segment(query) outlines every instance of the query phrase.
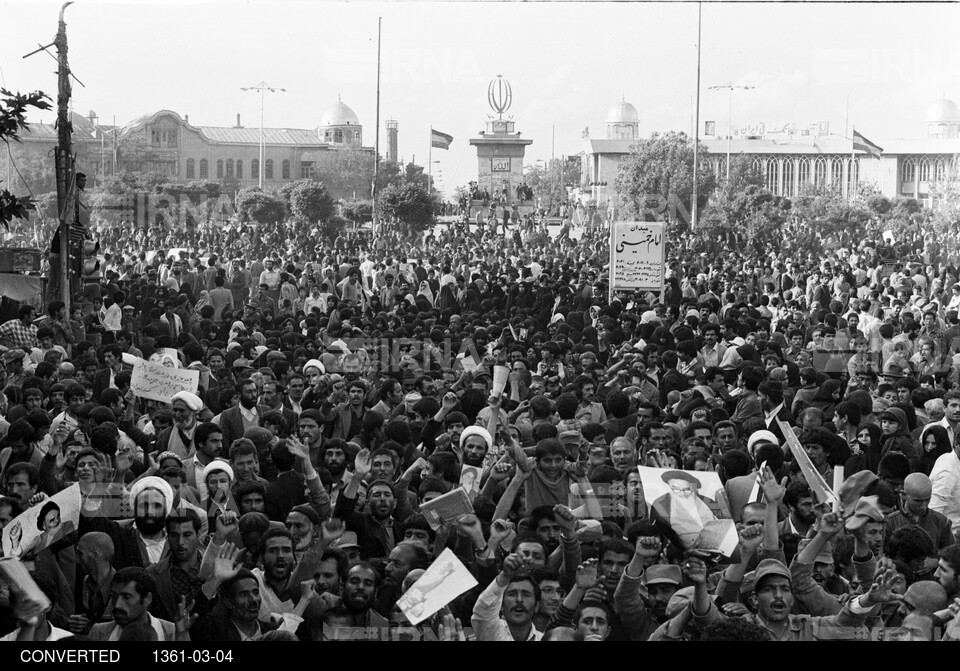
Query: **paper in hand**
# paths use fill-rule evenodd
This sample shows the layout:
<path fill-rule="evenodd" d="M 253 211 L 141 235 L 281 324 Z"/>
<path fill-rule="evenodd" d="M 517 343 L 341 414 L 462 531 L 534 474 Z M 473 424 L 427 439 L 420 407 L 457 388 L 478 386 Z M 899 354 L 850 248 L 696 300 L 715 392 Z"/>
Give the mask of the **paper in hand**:
<path fill-rule="evenodd" d="M 430 565 L 419 579 L 400 597 L 397 604 L 413 626 L 428 618 L 460 595 L 475 587 L 479 583 L 450 549 L 446 548 L 436 560 Z"/>
<path fill-rule="evenodd" d="M 460 486 L 447 493 L 420 505 L 420 511 L 434 530 L 438 530 L 442 523 L 450 523 L 467 514 L 472 514 L 474 510 L 467 491 Z"/>

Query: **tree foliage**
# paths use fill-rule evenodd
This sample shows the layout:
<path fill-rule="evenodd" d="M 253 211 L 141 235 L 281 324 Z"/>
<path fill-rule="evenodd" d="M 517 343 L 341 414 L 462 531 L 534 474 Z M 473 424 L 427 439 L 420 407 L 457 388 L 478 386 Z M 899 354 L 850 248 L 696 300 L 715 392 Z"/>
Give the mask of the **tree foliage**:
<path fill-rule="evenodd" d="M 322 153 L 320 158 L 314 166 L 315 177 L 325 185 L 334 200 L 361 198 L 370 196 L 374 170 L 374 157 L 371 153 L 353 149 L 341 149 Z"/>
<path fill-rule="evenodd" d="M 293 183 L 290 193 L 290 209 L 296 219 L 302 224 L 315 224 L 326 220 L 334 214 L 335 210 L 334 201 L 324 184 L 318 180 L 304 179 Z"/>
<path fill-rule="evenodd" d="M 349 220 L 358 223 L 365 223 L 371 221 L 373 212 L 372 201 L 368 200 L 358 200 L 345 203 L 343 207 L 343 216 Z"/>
<path fill-rule="evenodd" d="M 272 194 L 263 191 L 257 187 L 249 187 L 240 190 L 237 194 L 235 203 L 237 212 L 242 222 L 255 222 L 259 224 L 277 224 L 286 217 L 286 207 L 282 201 Z"/>
<path fill-rule="evenodd" d="M 424 231 L 435 222 L 435 215 L 437 204 L 436 200 L 426 189 L 422 183 L 405 183 L 401 185 L 392 184 L 388 186 L 379 195 L 378 200 L 380 215 L 389 220 L 393 220 L 405 225 L 412 231 Z"/>
<path fill-rule="evenodd" d="M 8 146 L 11 141 L 19 143 L 19 133 L 28 128 L 26 114 L 29 108 L 44 110 L 50 109 L 49 96 L 39 91 L 27 94 L 13 93 L 5 89 L 0 89 L 0 139 Z M 27 219 L 31 210 L 35 209 L 35 204 L 31 198 L 14 195 L 4 188 L 0 193 L 0 223 L 9 231 L 9 223 L 14 219 Z"/>
<path fill-rule="evenodd" d="M 664 134 L 654 133 L 650 138 L 639 140 L 620 165 L 616 182 L 616 188 L 621 211 L 639 220 L 683 221 L 690 212 L 694 182 L 693 177 L 694 150 L 693 142 L 684 132 L 671 132 Z M 697 178 L 698 192 L 698 207 L 702 210 L 706 205 L 716 185 L 716 178 L 706 161 L 700 161 Z M 706 156 L 706 147 L 700 144 L 700 156 Z"/>

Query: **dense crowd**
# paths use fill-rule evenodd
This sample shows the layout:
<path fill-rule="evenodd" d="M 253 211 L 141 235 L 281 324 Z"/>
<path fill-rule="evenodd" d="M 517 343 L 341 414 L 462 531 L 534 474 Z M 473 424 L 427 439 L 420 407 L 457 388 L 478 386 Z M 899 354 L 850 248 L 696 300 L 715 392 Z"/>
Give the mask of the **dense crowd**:
<path fill-rule="evenodd" d="M 41 594 L 7 582 L 0 594 L 0 630 L 6 640 L 189 640 L 202 642 L 268 640 L 960 640 L 960 446 L 960 277 L 954 243 L 919 233 L 894 245 L 870 228 L 831 236 L 795 229 L 776 245 L 678 228 L 670 235 L 663 293 L 609 292 L 607 231 L 593 228 L 552 237 L 542 221 L 505 218 L 502 226 L 452 226 L 412 235 L 397 227 L 324 241 L 318 231 L 296 225 L 102 226 L 95 231 L 105 253 L 103 282 L 86 285 L 71 305 L 24 306 L 0 327 L 0 486 L 5 555 L 19 557 Z M 736 523 L 737 547 L 727 554 L 699 550 L 680 539 L 681 508 L 700 510 L 695 473 L 715 472 L 722 485 L 709 503 Z M 442 580 L 418 581 L 447 548 L 476 580 L 424 620 L 412 616 Z M 159 402 L 134 394 L 133 369 L 142 360 L 197 373 L 198 385 Z M 676 497 L 672 513 L 646 502 L 638 466 L 660 469 Z M 420 508 L 463 487 L 472 508 L 439 520 Z M 828 487 L 842 466 L 832 498 L 808 481 L 794 449 L 801 449 Z M 79 488 L 79 517 L 53 501 L 76 484 Z M 20 523 L 34 509 L 34 531 Z"/>

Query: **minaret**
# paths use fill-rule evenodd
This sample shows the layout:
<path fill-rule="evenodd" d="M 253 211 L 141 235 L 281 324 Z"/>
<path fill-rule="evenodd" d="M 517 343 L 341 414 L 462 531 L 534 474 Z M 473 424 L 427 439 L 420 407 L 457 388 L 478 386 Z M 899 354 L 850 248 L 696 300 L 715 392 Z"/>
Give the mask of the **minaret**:
<path fill-rule="evenodd" d="M 388 135 L 388 143 L 387 160 L 396 162 L 398 155 L 398 131 L 399 125 L 397 120 L 386 120 L 385 125 Z"/>

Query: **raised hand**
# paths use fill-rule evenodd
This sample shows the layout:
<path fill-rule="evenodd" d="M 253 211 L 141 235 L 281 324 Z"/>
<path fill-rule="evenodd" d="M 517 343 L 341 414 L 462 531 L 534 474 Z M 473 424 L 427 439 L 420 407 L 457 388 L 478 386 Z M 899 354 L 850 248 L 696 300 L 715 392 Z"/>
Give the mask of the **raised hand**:
<path fill-rule="evenodd" d="M 488 547 L 495 548 L 503 542 L 510 534 L 514 532 L 514 527 L 513 523 L 505 519 L 498 519 L 493 521 L 490 527 L 490 534 L 488 540 Z"/>
<path fill-rule="evenodd" d="M 769 467 L 765 467 L 760 475 L 761 479 L 761 485 L 766 501 L 770 503 L 779 504 L 782 500 L 786 491 L 787 478 L 785 477 L 779 484 L 775 476 Z"/>
<path fill-rule="evenodd" d="M 830 512 L 821 516 L 817 524 L 817 531 L 823 534 L 829 538 L 833 537 L 844 530 L 844 523 L 839 514 Z"/>
<path fill-rule="evenodd" d="M 446 412 L 451 412 L 456 406 L 459 402 L 459 400 L 455 393 L 451 392 L 447 392 L 442 399 L 442 409 Z"/>
<path fill-rule="evenodd" d="M 354 463 L 354 471 L 355 475 L 364 478 L 372 471 L 372 460 L 370 450 L 366 448 L 360 450 L 356 456 Z"/>
<path fill-rule="evenodd" d="M 513 575 L 524 567 L 524 558 L 518 553 L 512 553 L 505 558 L 503 564 L 502 573 L 508 580 L 513 577 Z"/>
<path fill-rule="evenodd" d="M 289 452 L 296 457 L 303 460 L 309 460 L 309 448 L 296 438 L 292 436 L 286 439 L 286 445 Z"/>
<path fill-rule="evenodd" d="M 508 479 L 513 471 L 513 466 L 508 462 L 502 461 L 495 464 L 490 470 L 488 478 L 495 482 L 503 481 Z"/>
<path fill-rule="evenodd" d="M 701 558 L 694 556 L 688 556 L 685 560 L 682 566 L 683 573 L 689 582 L 695 585 L 701 585 L 706 583 L 707 575 L 706 563 Z"/>
<path fill-rule="evenodd" d="M 593 601 L 606 602 L 607 598 L 607 592 L 602 583 L 600 583 L 586 590 L 582 601 Z"/>
<path fill-rule="evenodd" d="M 660 539 L 655 536 L 638 536 L 635 547 L 635 555 L 644 560 L 653 560 L 660 556 L 662 549 L 662 544 Z"/>
<path fill-rule="evenodd" d="M 742 558 L 747 558 L 751 556 L 756 552 L 763 540 L 764 529 L 763 525 L 751 525 L 743 528 L 739 533 L 739 538 Z"/>
<path fill-rule="evenodd" d="M 559 504 L 554 506 L 553 511 L 557 522 L 560 526 L 563 534 L 568 537 L 572 536 L 575 533 L 577 518 L 573 511 L 569 507 Z"/>
<path fill-rule="evenodd" d="M 575 462 L 567 462 L 564 466 L 564 471 L 576 478 L 585 478 L 587 474 L 587 462 L 581 461 Z"/>
<path fill-rule="evenodd" d="M 745 605 L 741 603 L 726 603 L 721 606 L 721 610 L 727 617 L 742 617 L 748 615 L 749 611 Z"/>
<path fill-rule="evenodd" d="M 455 618 L 450 613 L 441 618 L 440 628 L 441 632 L 440 639 L 443 641 L 467 641 L 460 619 Z"/>
<path fill-rule="evenodd" d="M 482 545 L 483 534 L 481 524 L 479 518 L 474 514 L 465 514 L 456 519 L 456 526 L 468 536 L 479 539 Z"/>
<path fill-rule="evenodd" d="M 215 524 L 216 525 L 215 536 L 217 539 L 222 541 L 228 538 L 239 530 L 239 520 L 236 512 L 229 510 L 224 510 L 221 514 L 217 516 Z"/>
<path fill-rule="evenodd" d="M 322 521 L 321 525 L 321 539 L 328 544 L 328 546 L 332 544 L 345 533 L 346 527 L 344 522 L 336 518 L 333 518 Z"/>
<path fill-rule="evenodd" d="M 47 494 L 43 492 L 39 492 L 34 495 L 28 500 L 28 504 L 30 507 L 35 506 L 39 504 L 48 499 Z"/>
<path fill-rule="evenodd" d="M 576 586 L 585 591 L 590 589 L 597 585 L 599 580 L 598 575 L 598 559 L 590 559 L 578 565 L 576 575 Z"/>
<path fill-rule="evenodd" d="M 871 604 L 879 604 L 902 601 L 903 595 L 894 593 L 894 588 L 898 581 L 899 577 L 896 570 L 891 569 L 876 577 L 869 590 L 865 596 Z"/>
<path fill-rule="evenodd" d="M 232 543 L 225 543 L 217 552 L 214 562 L 214 567 L 213 574 L 217 581 L 222 583 L 232 578 L 238 574 L 241 567 L 241 562 L 244 552 L 243 548 L 238 548 Z"/>
<path fill-rule="evenodd" d="M 187 601 L 186 595 L 178 601 L 177 608 L 177 612 L 175 622 L 175 629 L 176 633 L 181 634 L 187 632 L 199 618 L 199 615 L 192 613 L 195 603 L 193 600 Z"/>

